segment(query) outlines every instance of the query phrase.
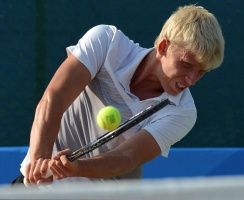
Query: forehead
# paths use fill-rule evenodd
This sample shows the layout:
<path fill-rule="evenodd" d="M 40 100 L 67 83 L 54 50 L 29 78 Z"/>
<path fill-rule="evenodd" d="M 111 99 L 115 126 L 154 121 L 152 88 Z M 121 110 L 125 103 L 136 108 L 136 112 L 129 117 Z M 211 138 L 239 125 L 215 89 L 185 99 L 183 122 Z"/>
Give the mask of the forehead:
<path fill-rule="evenodd" d="M 177 47 L 172 51 L 178 55 L 180 60 L 185 61 L 197 66 L 201 67 L 202 69 L 207 68 L 203 65 L 205 64 L 200 63 L 197 59 L 195 54 L 192 52 L 182 47 Z"/>
<path fill-rule="evenodd" d="M 179 54 L 180 52 L 180 57 L 183 59 L 189 59 L 195 62 L 197 62 L 195 54 L 194 54 L 190 51 L 184 49 L 180 50 Z"/>

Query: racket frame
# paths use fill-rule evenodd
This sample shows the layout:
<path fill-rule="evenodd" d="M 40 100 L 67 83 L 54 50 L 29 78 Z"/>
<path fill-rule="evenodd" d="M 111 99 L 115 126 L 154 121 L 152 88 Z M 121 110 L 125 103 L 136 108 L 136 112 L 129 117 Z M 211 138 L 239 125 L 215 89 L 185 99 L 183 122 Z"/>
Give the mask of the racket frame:
<path fill-rule="evenodd" d="M 106 133 L 92 142 L 77 150 L 71 154 L 67 155 L 67 159 L 72 162 L 73 161 L 90 152 L 108 142 L 114 138 L 120 135 L 131 128 L 144 120 L 163 108 L 168 105 L 176 105 L 168 99 L 163 99 L 158 103 L 150 106 L 144 110 L 135 115 L 128 120 L 121 124 L 119 127 L 112 131 Z"/>

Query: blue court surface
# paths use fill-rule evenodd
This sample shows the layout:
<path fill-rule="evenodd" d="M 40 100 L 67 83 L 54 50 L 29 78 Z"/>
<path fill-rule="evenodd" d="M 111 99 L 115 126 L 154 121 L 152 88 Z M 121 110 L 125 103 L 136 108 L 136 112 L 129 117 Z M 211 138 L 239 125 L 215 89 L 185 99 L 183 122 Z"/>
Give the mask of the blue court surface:
<path fill-rule="evenodd" d="M 143 179 L 171 178 L 184 177 L 213 176 L 238 175 L 244 175 L 244 148 L 172 148 L 167 159 L 161 156 L 148 163 L 143 166 Z M 25 156 L 28 149 L 25 145 L 24 147 L 0 147 L 0 184 L 8 184 L 19 175 L 20 164 Z"/>

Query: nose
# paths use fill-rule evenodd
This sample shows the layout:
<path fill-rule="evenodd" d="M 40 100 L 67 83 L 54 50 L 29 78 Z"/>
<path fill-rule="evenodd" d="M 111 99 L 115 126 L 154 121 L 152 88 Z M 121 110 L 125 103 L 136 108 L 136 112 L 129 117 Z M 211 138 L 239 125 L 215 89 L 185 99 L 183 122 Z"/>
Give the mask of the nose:
<path fill-rule="evenodd" d="M 192 72 L 190 73 L 186 76 L 186 80 L 189 85 L 195 85 L 198 79 L 198 75 L 197 77 L 196 73 Z"/>

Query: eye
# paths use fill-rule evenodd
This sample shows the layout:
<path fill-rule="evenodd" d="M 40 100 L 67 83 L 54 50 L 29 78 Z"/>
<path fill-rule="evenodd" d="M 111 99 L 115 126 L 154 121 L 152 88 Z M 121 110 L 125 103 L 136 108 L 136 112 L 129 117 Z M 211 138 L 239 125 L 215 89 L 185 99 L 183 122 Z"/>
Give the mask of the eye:
<path fill-rule="evenodd" d="M 192 64 L 188 62 L 184 61 L 183 60 L 183 65 L 187 68 L 191 68 L 192 66 Z"/>

